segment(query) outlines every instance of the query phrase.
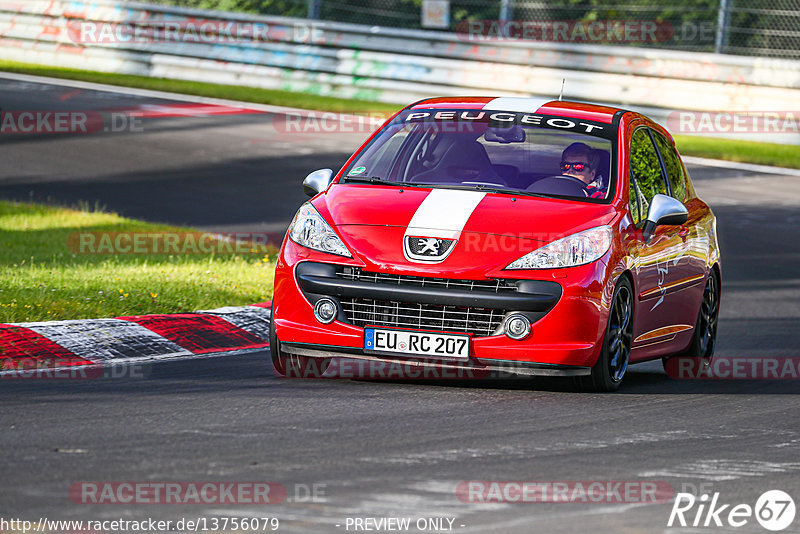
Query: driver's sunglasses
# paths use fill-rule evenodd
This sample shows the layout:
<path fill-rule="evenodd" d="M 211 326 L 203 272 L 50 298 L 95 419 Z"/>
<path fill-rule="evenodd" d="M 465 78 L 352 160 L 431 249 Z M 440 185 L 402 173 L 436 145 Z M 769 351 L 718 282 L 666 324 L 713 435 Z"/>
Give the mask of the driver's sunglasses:
<path fill-rule="evenodd" d="M 560 169 L 563 171 L 567 171 L 571 167 L 577 172 L 583 172 L 588 166 L 588 164 L 580 162 L 570 162 L 562 161 L 560 164 Z"/>

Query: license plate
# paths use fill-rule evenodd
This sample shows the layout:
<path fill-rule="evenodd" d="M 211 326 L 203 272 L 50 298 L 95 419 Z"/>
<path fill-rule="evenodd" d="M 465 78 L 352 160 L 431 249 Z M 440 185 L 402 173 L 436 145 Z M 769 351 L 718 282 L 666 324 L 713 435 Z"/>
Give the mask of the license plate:
<path fill-rule="evenodd" d="M 381 352 L 387 352 L 434 357 L 468 359 L 469 353 L 470 335 L 446 334 L 432 332 L 389 329 L 365 327 L 364 349 L 368 351 Z"/>

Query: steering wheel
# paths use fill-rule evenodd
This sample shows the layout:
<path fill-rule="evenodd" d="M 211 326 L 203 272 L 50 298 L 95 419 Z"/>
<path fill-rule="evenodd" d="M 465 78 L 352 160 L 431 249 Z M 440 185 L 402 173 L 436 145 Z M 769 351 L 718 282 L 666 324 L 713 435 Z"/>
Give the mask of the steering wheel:
<path fill-rule="evenodd" d="M 529 186 L 525 191 L 542 194 L 576 197 L 588 197 L 588 190 L 585 183 L 581 180 L 574 177 L 563 175 L 554 175 L 538 180 Z"/>
<path fill-rule="evenodd" d="M 566 179 L 571 181 L 580 186 L 583 190 L 588 191 L 587 188 L 587 184 L 582 180 L 576 177 L 568 175 L 556 175 L 558 176 L 554 176 L 554 178 Z"/>

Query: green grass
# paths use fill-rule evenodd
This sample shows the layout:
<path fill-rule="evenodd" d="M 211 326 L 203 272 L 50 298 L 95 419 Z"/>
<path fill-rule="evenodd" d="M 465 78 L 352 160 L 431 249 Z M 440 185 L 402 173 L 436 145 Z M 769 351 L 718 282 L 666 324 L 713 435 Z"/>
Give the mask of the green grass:
<path fill-rule="evenodd" d="M 738 140 L 723 139 L 681 135 L 675 135 L 676 147 L 682 155 L 694 156 L 748 163 L 768 165 L 791 168 L 800 168 L 800 147 L 793 145 L 787 145 Z"/>
<path fill-rule="evenodd" d="M 240 245 L 239 253 L 203 254 L 81 254 L 78 238 L 88 232 L 112 232 L 185 233 L 191 229 L 142 222 L 99 211 L 0 201 L 0 322 L 24 322 L 48 320 L 110 317 L 126 315 L 187 312 L 230 305 L 244 305 L 266 301 L 271 298 L 274 267 L 272 247 Z"/>
<path fill-rule="evenodd" d="M 229 85 L 157 78 L 37 65 L 10 61 L 0 60 L 0 71 L 67 79 L 129 87 L 248 102 L 306 109 L 353 113 L 386 112 L 396 112 L 403 106 L 364 100 L 338 98 L 308 93 L 303 93 Z"/>

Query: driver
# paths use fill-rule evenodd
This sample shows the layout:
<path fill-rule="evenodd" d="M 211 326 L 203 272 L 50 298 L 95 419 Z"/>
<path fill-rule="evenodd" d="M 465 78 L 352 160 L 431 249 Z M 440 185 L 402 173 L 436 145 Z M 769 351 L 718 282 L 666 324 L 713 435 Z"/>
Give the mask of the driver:
<path fill-rule="evenodd" d="M 585 185 L 587 196 L 591 198 L 604 198 L 605 194 L 594 182 L 599 162 L 599 158 L 594 150 L 588 145 L 584 143 L 576 142 L 568 146 L 562 153 L 560 168 L 563 176 L 569 176 L 581 180 Z"/>

